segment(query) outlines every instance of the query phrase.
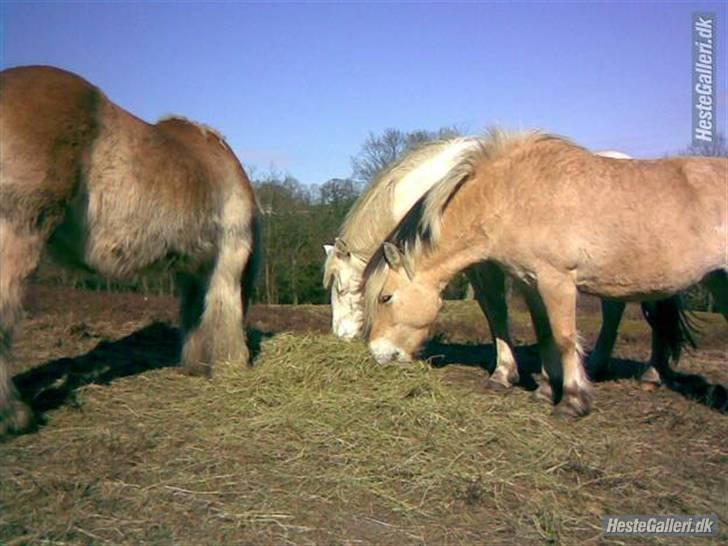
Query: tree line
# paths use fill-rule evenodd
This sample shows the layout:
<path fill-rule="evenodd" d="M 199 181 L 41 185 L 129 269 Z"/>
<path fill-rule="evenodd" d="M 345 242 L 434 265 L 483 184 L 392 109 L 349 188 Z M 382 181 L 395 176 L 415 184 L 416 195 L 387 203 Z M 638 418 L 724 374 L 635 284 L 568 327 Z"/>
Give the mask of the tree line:
<path fill-rule="evenodd" d="M 254 168 L 246 168 L 255 188 L 263 220 L 264 261 L 253 301 L 268 304 L 319 304 L 328 302 L 328 295 L 322 284 L 322 268 L 324 260 L 323 244 L 332 242 L 350 207 L 380 172 L 407 151 L 423 143 L 434 139 L 452 137 L 459 134 L 456 128 L 447 127 L 434 131 L 418 131 L 406 132 L 390 128 L 379 135 L 371 134 L 351 160 L 352 172 L 350 178 L 334 178 L 320 185 L 305 185 L 291 175 L 271 169 L 263 173 Z M 167 272 L 156 272 L 121 281 L 110 281 L 94 275 L 63 269 L 44 259 L 36 275 L 36 282 L 96 290 L 134 291 L 146 294 L 174 295 L 174 278 Z M 728 145 L 720 135 L 712 145 L 686 148 L 685 152 L 693 155 L 728 156 Z M 697 287 L 684 294 L 689 308 L 703 310 L 711 308 L 710 296 L 703 288 Z M 463 298 L 469 292 L 465 276 L 459 275 L 448 288 L 445 295 L 449 298 Z"/>

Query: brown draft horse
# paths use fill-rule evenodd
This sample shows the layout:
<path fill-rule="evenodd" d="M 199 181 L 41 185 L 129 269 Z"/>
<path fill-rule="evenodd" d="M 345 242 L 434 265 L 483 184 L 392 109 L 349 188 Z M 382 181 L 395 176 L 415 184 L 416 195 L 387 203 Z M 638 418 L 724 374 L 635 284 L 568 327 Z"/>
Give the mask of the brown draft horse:
<path fill-rule="evenodd" d="M 66 265 L 81 267 L 118 279 L 154 268 L 165 268 L 175 274 L 181 299 L 181 323 L 183 334 L 182 365 L 194 373 L 209 372 L 213 364 L 224 360 L 247 365 L 249 357 L 243 321 L 259 258 L 258 215 L 253 189 L 240 163 L 222 137 L 210 128 L 174 116 L 150 125 L 111 102 L 101 90 L 74 74 L 51 67 L 34 66 L 7 69 L 0 76 L 0 434 L 22 431 L 32 420 L 31 410 L 20 400 L 11 380 L 8 364 L 13 326 L 19 320 L 24 283 L 36 268 L 43 250 Z"/>

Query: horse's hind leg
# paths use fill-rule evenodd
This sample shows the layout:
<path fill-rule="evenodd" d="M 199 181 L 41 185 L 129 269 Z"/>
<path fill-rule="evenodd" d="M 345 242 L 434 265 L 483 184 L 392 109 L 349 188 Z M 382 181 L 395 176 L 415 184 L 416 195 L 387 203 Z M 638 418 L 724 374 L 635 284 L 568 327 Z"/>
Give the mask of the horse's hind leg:
<path fill-rule="evenodd" d="M 203 275 L 196 276 L 185 274 L 178 274 L 176 280 L 177 289 L 180 299 L 180 326 L 184 342 L 182 360 L 186 372 L 195 375 L 207 375 L 211 372 L 209 358 L 204 356 L 204 347 L 200 346 L 202 342 L 199 335 L 195 336 L 195 332 L 199 329 L 204 309 L 207 277 Z"/>
<path fill-rule="evenodd" d="M 662 302 L 643 302 L 641 305 L 643 315 L 651 327 L 652 332 L 651 345 L 650 368 L 647 370 L 657 370 L 659 375 L 656 382 L 658 385 L 661 379 L 669 382 L 673 372 L 670 366 L 670 336 L 679 326 L 676 324 L 672 324 L 672 320 L 668 320 L 668 314 L 664 310 L 664 306 L 657 305 Z M 679 320 L 679 316 L 675 313 L 674 318 L 675 321 Z"/>
<path fill-rule="evenodd" d="M 181 310 L 184 339 L 182 353 L 182 365 L 191 373 L 209 375 L 214 364 L 223 361 L 247 365 L 249 361 L 249 354 L 245 337 L 243 302 L 241 289 L 243 273 L 252 253 L 252 241 L 231 238 L 221 243 L 221 250 L 212 272 L 206 275 L 182 277 L 179 284 L 182 301 Z"/>
<path fill-rule="evenodd" d="M 9 364 L 13 330 L 21 315 L 24 286 L 28 277 L 37 267 L 44 240 L 41 234 L 31 232 L 21 229 L 4 219 L 0 219 L 0 436 L 10 432 L 20 432 L 29 427 L 32 421 L 32 411 L 20 400 L 10 375 Z"/>
<path fill-rule="evenodd" d="M 614 300 L 602 299 L 601 302 L 602 324 L 597 341 L 588 361 L 587 368 L 587 373 L 592 380 L 598 379 L 604 376 L 607 368 L 609 360 L 616 342 L 618 329 L 626 304 L 623 302 Z"/>
<path fill-rule="evenodd" d="M 534 330 L 538 344 L 541 361 L 541 379 L 538 383 L 538 387 L 534 393 L 534 398 L 553 402 L 553 391 L 549 374 L 549 370 L 560 369 L 560 354 L 553 337 L 546 308 L 540 294 L 532 287 L 521 283 L 519 290 L 523 295 L 528 308 Z"/>
<path fill-rule="evenodd" d="M 496 368 L 489 378 L 487 384 L 494 388 L 510 388 L 519 381 L 519 373 L 513 351 L 513 344 L 510 336 L 506 296 L 505 275 L 497 265 L 486 262 L 475 266 L 467 270 L 466 274 L 474 289 L 475 296 L 488 322 L 496 349 Z"/>
<path fill-rule="evenodd" d="M 671 354 L 676 364 L 679 359 L 682 342 L 680 330 L 679 300 L 674 297 L 665 300 L 642 302 L 641 307 L 643 315 L 651 327 L 651 353 L 648 367 L 639 378 L 644 390 L 653 390 L 660 386 L 663 381 L 669 381 L 674 374 L 670 366 Z"/>
<path fill-rule="evenodd" d="M 177 283 L 181 298 L 181 321 L 183 340 L 181 363 L 187 372 L 193 375 L 211 375 L 214 364 L 224 361 L 247 364 L 249 358 L 245 336 L 240 288 L 240 280 L 236 283 L 230 282 L 221 275 L 213 273 L 209 278 L 201 277 L 196 278 L 185 277 Z"/>

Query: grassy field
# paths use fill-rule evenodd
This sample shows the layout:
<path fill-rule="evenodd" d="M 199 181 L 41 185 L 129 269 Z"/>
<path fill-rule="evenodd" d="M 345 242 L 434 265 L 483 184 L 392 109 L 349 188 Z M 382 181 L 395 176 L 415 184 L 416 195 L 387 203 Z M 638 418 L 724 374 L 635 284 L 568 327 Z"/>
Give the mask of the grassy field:
<path fill-rule="evenodd" d="M 438 324 L 438 342 L 431 347 L 434 367 L 422 362 L 381 366 L 374 364 L 362 343 L 344 343 L 327 334 L 328 310 L 321 306 L 254 307 L 252 341 L 258 356 L 252 370 L 219 365 L 212 380 L 185 377 L 172 368 L 176 355 L 173 302 L 168 299 L 35 289 L 18 336 L 18 384 L 49 419 L 38 431 L 0 443 L 0 544 L 578 544 L 676 544 L 686 542 L 651 538 L 606 540 L 601 533 L 601 515 L 631 513 L 718 513 L 723 534 L 712 543 L 728 542 L 728 422 L 724 414 L 665 388 L 646 393 L 630 376 L 649 353 L 648 331 L 635 309 L 628 312 L 613 365 L 617 379 L 595 385 L 596 411 L 574 424 L 552 419 L 549 407 L 521 388 L 505 394 L 485 391 L 482 380 L 494 357 L 484 322 L 473 302 L 449 303 Z M 701 349 L 686 356 L 681 366 L 712 384 L 727 384 L 726 328 L 722 318 L 702 314 Z M 527 316 L 516 306 L 513 319 L 519 359 L 529 365 L 537 363 Z M 593 341 L 599 322 L 593 303 L 583 306 L 580 322 L 588 343 Z"/>

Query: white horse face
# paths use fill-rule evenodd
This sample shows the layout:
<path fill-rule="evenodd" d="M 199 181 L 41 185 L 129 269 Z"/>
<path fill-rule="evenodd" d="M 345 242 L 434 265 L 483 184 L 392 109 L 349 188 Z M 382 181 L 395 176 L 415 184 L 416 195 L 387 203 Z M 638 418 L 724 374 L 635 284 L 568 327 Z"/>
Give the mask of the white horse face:
<path fill-rule="evenodd" d="M 370 351 L 379 364 L 396 360 L 403 361 L 411 361 L 429 337 L 431 328 L 442 306 L 442 300 L 438 289 L 422 282 L 421 277 L 414 276 L 404 264 L 404 258 L 401 253 L 395 256 L 394 251 L 388 250 L 385 243 L 385 255 L 388 266 L 383 287 L 379 294 L 377 308 L 371 324 L 369 339 Z"/>
<path fill-rule="evenodd" d="M 361 335 L 363 326 L 363 299 L 359 286 L 364 262 L 350 253 L 342 241 L 338 239 L 335 245 L 324 245 L 324 249 L 327 255 L 327 268 L 333 272 L 331 287 L 332 326 L 333 333 L 338 337 L 347 340 L 352 340 Z"/>

